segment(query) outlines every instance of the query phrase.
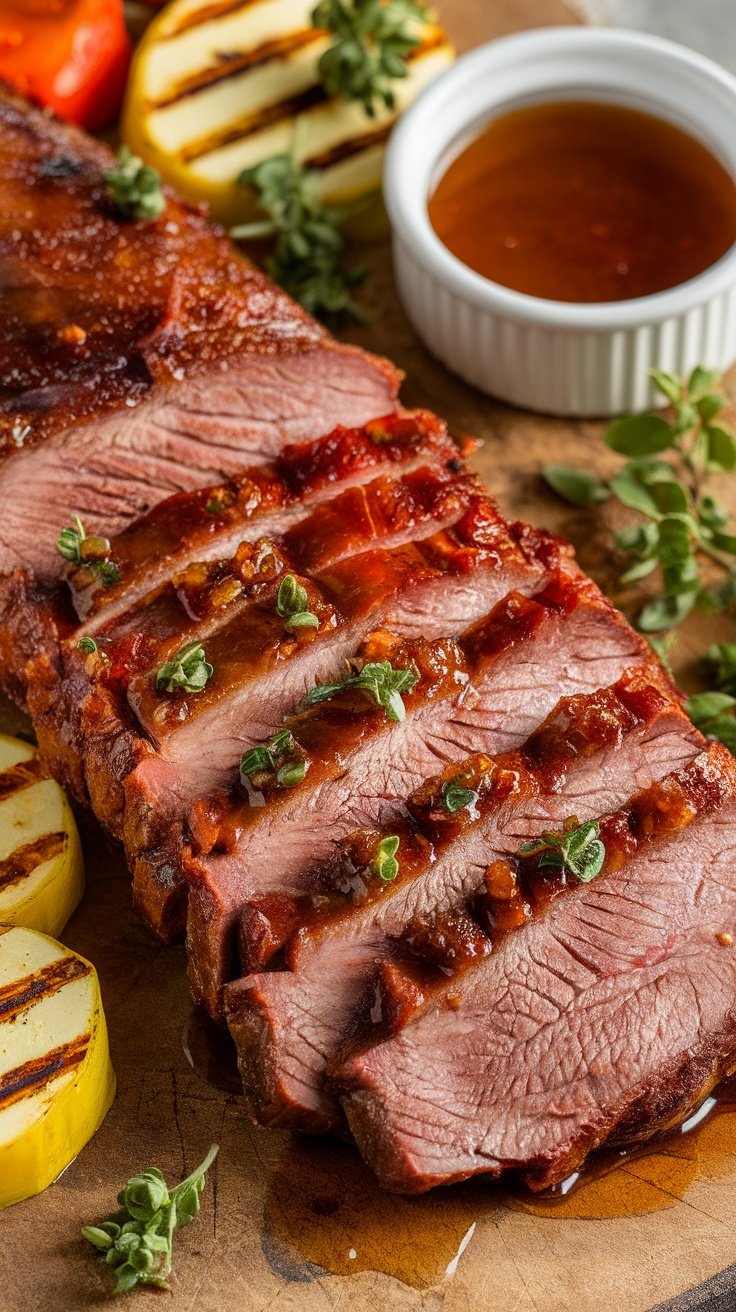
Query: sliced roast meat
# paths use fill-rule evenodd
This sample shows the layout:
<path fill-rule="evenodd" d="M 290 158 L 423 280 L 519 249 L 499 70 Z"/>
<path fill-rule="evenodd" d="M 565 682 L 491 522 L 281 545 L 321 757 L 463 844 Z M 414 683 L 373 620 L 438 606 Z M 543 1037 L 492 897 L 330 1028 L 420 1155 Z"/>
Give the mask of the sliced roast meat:
<path fill-rule="evenodd" d="M 367 484 L 381 474 L 410 473 L 428 464 L 443 464 L 449 473 L 462 472 L 458 446 L 449 438 L 445 424 L 425 411 L 391 414 L 354 429 L 339 427 L 323 438 L 288 446 L 275 461 L 214 486 L 170 497 L 130 524 L 111 541 L 110 558 L 119 572 L 119 581 L 103 586 L 94 576 L 86 579 L 86 586 L 74 586 L 79 572 L 69 571 L 76 609 L 90 634 L 131 608 L 191 562 L 222 558 L 235 551 L 242 540 L 277 536 L 310 515 L 313 506 L 334 497 L 340 490 Z"/>
<path fill-rule="evenodd" d="M 354 1054 L 338 1071 L 348 1122 L 362 1152 L 386 1188 L 412 1193 L 482 1172 L 521 1171 L 532 1188 L 543 1188 L 566 1178 L 600 1144 L 637 1141 L 677 1123 L 736 1063 L 736 770 L 729 752 L 716 745 L 600 823 L 607 854 L 602 873 L 590 883 L 571 886 L 521 931 L 508 933 L 489 957 L 443 985 L 394 1035 Z"/>
<path fill-rule="evenodd" d="M 278 613 L 275 581 L 267 599 L 257 601 L 207 636 L 206 653 L 215 671 L 206 688 L 194 698 L 160 696 L 149 672 L 132 677 L 127 697 L 143 726 L 155 739 L 162 767 L 158 777 L 166 787 L 172 770 L 177 772 L 177 785 L 193 797 L 231 783 L 243 750 L 270 737 L 278 728 L 284 714 L 300 704 L 314 685 L 339 679 L 350 656 L 373 628 L 384 624 L 400 636 L 433 638 L 462 629 L 488 611 L 510 587 L 533 593 L 558 555 L 555 545 L 532 558 L 524 554 L 489 501 L 470 492 L 467 512 L 448 530 L 392 548 L 369 551 L 340 561 L 310 582 L 309 607 L 319 612 L 320 628 L 291 631 Z M 153 765 L 147 776 L 153 781 Z"/>
<path fill-rule="evenodd" d="M 371 636 L 359 654 L 360 661 L 389 660 L 395 669 L 405 668 L 420 676 L 415 687 L 403 696 L 407 718 L 395 723 L 363 693 L 349 690 L 284 721 L 291 738 L 276 766 L 291 758 L 306 763 L 307 773 L 298 786 L 278 784 L 275 771 L 256 772 L 257 786 L 239 787 L 240 800 L 218 812 L 210 803 L 195 809 L 194 837 L 201 854 L 188 868 L 197 888 L 192 897 L 189 930 L 190 975 L 196 998 L 218 1013 L 224 968 L 232 959 L 233 912 L 253 898 L 294 897 L 310 891 L 310 870 L 316 872 L 350 830 L 388 823 L 414 789 L 439 767 L 475 752 L 493 753 L 517 747 L 554 707 L 561 695 L 603 688 L 646 659 L 643 644 L 589 582 L 558 574 L 534 599 L 513 592 L 457 641 L 403 642 L 382 631 Z M 241 971 L 251 972 L 266 963 L 240 960 Z"/>
<path fill-rule="evenodd" d="M 221 231 L 211 226 L 201 212 L 167 193 L 167 207 L 158 219 L 140 223 L 118 217 L 102 176 L 114 161 L 107 147 L 38 111 L 5 89 L 0 95 L 0 163 L 4 222 L 0 418 L 0 488 L 4 509 L 0 546 L 0 577 L 20 566 L 31 568 L 38 580 L 55 579 L 59 566 L 50 529 L 79 513 L 90 532 L 111 535 L 169 494 L 207 485 L 278 455 L 285 444 L 310 439 L 340 424 L 359 425 L 395 409 L 399 374 L 390 364 L 338 343 L 237 253 Z"/>
<path fill-rule="evenodd" d="M 238 1047 L 243 1081 L 261 1121 L 321 1131 L 340 1122 L 338 1102 L 325 1085 L 325 1071 L 363 1012 L 378 962 L 403 952 L 402 938 L 410 928 L 461 905 L 484 887 L 488 866 L 522 842 L 574 816 L 581 823 L 620 805 L 633 793 L 693 759 L 704 743 L 681 710 L 642 673 L 635 673 L 608 690 L 565 698 L 522 749 L 491 759 L 477 756 L 461 766 L 452 766 L 413 795 L 408 818 L 396 818 L 388 829 L 363 832 L 348 840 L 323 873 L 324 893 L 342 891 L 342 907 L 327 900 L 327 910 L 300 908 L 301 925 L 286 946 L 286 969 L 252 975 L 226 987 L 228 1022 Z M 375 873 L 380 841 L 390 835 L 398 838 L 398 878 L 384 885 Z M 446 799 L 450 783 L 469 791 L 456 811 Z"/>

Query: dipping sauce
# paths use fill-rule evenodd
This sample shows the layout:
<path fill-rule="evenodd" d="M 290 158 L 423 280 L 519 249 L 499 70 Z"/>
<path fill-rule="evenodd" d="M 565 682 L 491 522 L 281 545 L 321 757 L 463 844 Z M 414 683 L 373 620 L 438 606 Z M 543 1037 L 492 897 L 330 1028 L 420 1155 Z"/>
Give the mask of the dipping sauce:
<path fill-rule="evenodd" d="M 736 243 L 736 185 L 727 171 L 702 144 L 662 119 L 621 107 L 585 101 L 528 106 L 497 117 L 459 153 L 441 178 L 429 202 L 429 218 L 440 239 L 463 263 L 492 281 L 529 295 L 567 302 L 621 301 L 669 289 L 705 271 Z"/>

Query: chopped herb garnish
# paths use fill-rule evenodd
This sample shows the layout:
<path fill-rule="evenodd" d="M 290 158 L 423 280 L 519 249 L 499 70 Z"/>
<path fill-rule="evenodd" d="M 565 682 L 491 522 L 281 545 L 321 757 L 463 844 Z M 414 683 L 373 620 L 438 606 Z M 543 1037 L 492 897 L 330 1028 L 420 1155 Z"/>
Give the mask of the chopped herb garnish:
<path fill-rule="evenodd" d="M 213 1145 L 202 1163 L 177 1186 L 169 1190 L 161 1171 L 154 1166 L 131 1178 L 118 1196 L 121 1211 L 98 1225 L 83 1226 L 81 1233 L 113 1269 L 116 1276 L 115 1293 L 127 1292 L 138 1285 L 150 1285 L 168 1289 L 167 1279 L 172 1269 L 172 1244 L 174 1232 L 192 1222 L 198 1213 L 207 1173 L 219 1150 L 217 1145 Z"/>
<path fill-rule="evenodd" d="M 206 503 L 205 509 L 208 514 L 213 515 L 219 514 L 223 507 L 223 503 L 220 499 L 214 498 L 210 498 Z"/>
<path fill-rule="evenodd" d="M 240 765 L 240 773 L 243 780 L 248 780 L 253 776 L 265 772 L 275 773 L 277 782 L 284 787 L 293 787 L 303 781 L 309 767 L 308 759 L 300 755 L 300 750 L 290 730 L 285 729 L 278 732 L 268 743 L 259 745 L 251 749 L 243 755 Z"/>
<path fill-rule="evenodd" d="M 119 214 L 127 219 L 148 220 L 155 218 L 165 209 L 166 203 L 159 173 L 132 153 L 128 145 L 121 145 L 117 152 L 116 165 L 104 173 L 104 179 L 110 196 Z"/>
<path fill-rule="evenodd" d="M 181 690 L 193 694 L 202 691 L 214 673 L 213 667 L 206 659 L 204 648 L 201 642 L 193 641 L 186 645 L 169 660 L 160 667 L 155 676 L 155 684 L 157 691 L 176 692 Z"/>
<path fill-rule="evenodd" d="M 359 102 L 370 117 L 375 115 L 375 101 L 381 102 L 389 109 L 395 108 L 394 81 L 407 77 L 406 58 L 421 42 L 417 24 L 428 17 L 428 9 L 414 0 L 321 0 L 312 12 L 312 23 L 315 27 L 330 30 L 336 39 L 321 56 L 318 65 L 320 79 L 329 95 Z"/>
<path fill-rule="evenodd" d="M 286 628 L 293 631 L 298 628 L 308 627 L 319 628 L 319 621 L 318 616 L 307 608 L 308 598 L 307 592 L 303 585 L 299 584 L 294 574 L 287 574 L 282 580 L 278 590 L 276 601 L 276 609 L 279 616 L 286 619 Z"/>
<path fill-rule="evenodd" d="M 394 835 L 385 838 L 380 841 L 370 867 L 371 873 L 384 883 L 393 882 L 398 875 L 399 867 L 396 857 L 400 842 L 399 837 Z"/>
<path fill-rule="evenodd" d="M 285 787 L 293 787 L 303 781 L 307 771 L 307 764 L 306 760 L 299 760 L 285 765 L 277 771 L 276 777 L 279 784 Z"/>
<path fill-rule="evenodd" d="M 77 650 L 86 654 L 91 654 L 97 652 L 98 648 L 94 639 L 88 636 L 83 636 L 76 642 Z"/>
<path fill-rule="evenodd" d="M 606 853 L 605 845 L 600 838 L 600 826 L 598 820 L 592 820 L 561 833 L 546 831 L 538 839 L 522 844 L 519 849 L 519 856 L 539 856 L 538 868 L 552 868 L 571 875 L 584 884 L 593 880 L 601 871 Z"/>
<path fill-rule="evenodd" d="M 59 555 L 72 564 L 81 566 L 89 570 L 97 577 L 105 588 L 120 581 L 120 570 L 108 557 L 111 549 L 110 541 L 104 537 L 89 537 L 80 516 L 75 516 L 74 526 L 66 526 L 60 531 L 56 544 Z"/>
<path fill-rule="evenodd" d="M 472 807 L 476 802 L 478 795 L 477 791 L 460 785 L 455 780 L 443 784 L 441 791 L 442 804 L 449 814 L 453 814 L 462 809 Z"/>
<path fill-rule="evenodd" d="M 307 696 L 304 705 L 313 705 L 326 700 L 343 691 L 350 689 L 361 691 L 386 711 L 388 718 L 399 723 L 405 719 L 406 711 L 401 694 L 412 690 L 418 681 L 418 675 L 409 669 L 395 669 L 388 661 L 365 664 L 360 672 L 336 683 L 316 685 Z"/>
<path fill-rule="evenodd" d="M 65 527 L 60 531 L 56 544 L 59 554 L 68 561 L 76 564 L 81 563 L 81 545 L 87 535 L 80 517 L 75 516 L 75 527 Z"/>

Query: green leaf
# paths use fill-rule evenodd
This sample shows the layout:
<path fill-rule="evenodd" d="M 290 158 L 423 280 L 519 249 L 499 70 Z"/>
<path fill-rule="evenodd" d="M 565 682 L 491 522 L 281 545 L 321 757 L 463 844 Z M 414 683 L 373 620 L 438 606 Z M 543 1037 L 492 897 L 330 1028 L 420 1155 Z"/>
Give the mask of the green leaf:
<path fill-rule="evenodd" d="M 387 661 L 374 663 L 366 663 L 358 673 L 347 677 L 339 683 L 316 685 L 307 696 L 304 705 L 308 706 L 322 702 L 346 690 L 359 690 L 384 709 L 389 719 L 402 722 L 406 713 L 401 694 L 414 688 L 419 678 L 411 669 L 396 669 Z"/>
<path fill-rule="evenodd" d="M 462 809 L 471 808 L 477 800 L 479 794 L 475 790 L 462 786 L 454 780 L 444 783 L 441 790 L 441 798 L 443 806 L 449 814 L 453 814 Z"/>
<path fill-rule="evenodd" d="M 695 401 L 717 388 L 722 381 L 719 371 L 698 365 L 692 370 L 687 383 L 687 390 L 691 399 Z"/>
<path fill-rule="evenodd" d="M 642 558 L 647 557 L 655 550 L 659 539 L 657 524 L 646 523 L 626 526 L 615 533 L 614 538 L 617 546 L 622 550 Z"/>
<path fill-rule="evenodd" d="M 309 763 L 306 759 L 289 763 L 278 769 L 276 777 L 278 783 L 285 787 L 291 788 L 302 782 L 307 772 Z"/>
<path fill-rule="evenodd" d="M 714 532 L 712 536 L 712 544 L 719 550 L 731 554 L 736 554 L 736 536 L 719 532 Z"/>
<path fill-rule="evenodd" d="M 81 636 L 76 643 L 77 650 L 85 654 L 90 654 L 95 653 L 99 650 L 94 639 L 88 636 Z"/>
<path fill-rule="evenodd" d="M 122 145 L 118 148 L 116 165 L 103 174 L 109 195 L 119 214 L 125 218 L 137 220 L 149 220 L 158 216 L 167 207 L 159 173 L 132 153 L 128 146 Z"/>
<path fill-rule="evenodd" d="M 712 673 L 716 686 L 720 691 L 736 695 L 736 644 L 730 643 L 712 644 L 703 659 L 706 666 Z"/>
<path fill-rule="evenodd" d="M 604 863 L 606 852 L 605 846 L 600 837 L 600 825 L 596 819 L 560 833 L 545 831 L 540 838 L 520 845 L 519 856 L 539 856 L 539 869 L 552 868 L 571 875 L 582 883 L 591 882 L 600 872 Z"/>
<path fill-rule="evenodd" d="M 736 442 L 732 434 L 726 429 L 720 426 L 709 425 L 705 431 L 707 443 L 707 457 L 708 467 L 714 470 L 732 471 L 736 466 Z"/>
<path fill-rule="evenodd" d="M 393 882 L 398 875 L 399 867 L 396 856 L 400 843 L 400 837 L 393 835 L 385 838 L 380 841 L 370 867 L 372 874 L 385 883 Z"/>
<path fill-rule="evenodd" d="M 705 494 L 701 497 L 699 514 L 700 522 L 714 529 L 721 529 L 727 524 L 729 516 L 728 511 L 711 494 Z"/>
<path fill-rule="evenodd" d="M 700 728 L 725 711 L 732 711 L 736 706 L 736 697 L 723 692 L 707 692 L 694 695 L 687 702 L 687 713 Z"/>
<path fill-rule="evenodd" d="M 713 393 L 709 393 L 704 396 L 697 402 L 696 407 L 698 416 L 704 424 L 708 424 L 722 412 L 725 407 L 725 401 L 720 395 Z"/>
<path fill-rule="evenodd" d="M 674 430 L 665 420 L 655 415 L 638 415 L 619 420 L 610 426 L 605 436 L 605 441 L 611 449 L 629 457 L 638 457 L 656 454 L 672 447 L 674 440 Z"/>
<path fill-rule="evenodd" d="M 643 484 L 641 467 L 634 465 L 627 465 L 611 479 L 609 485 L 612 492 L 622 504 L 631 509 L 637 510 L 653 518 L 659 518 L 660 513 L 648 487 Z"/>
<path fill-rule="evenodd" d="M 689 401 L 680 401 L 675 407 L 675 421 L 674 430 L 676 435 L 679 436 L 691 429 L 697 421 L 698 416 L 695 406 Z"/>
<path fill-rule="evenodd" d="M 620 583 L 625 586 L 641 581 L 650 575 L 658 566 L 658 562 L 656 558 L 649 558 L 651 559 L 639 561 L 623 573 L 620 577 Z"/>
<path fill-rule="evenodd" d="M 203 645 L 198 641 L 192 641 L 179 650 L 172 658 L 160 667 L 155 676 L 156 691 L 171 693 L 183 691 L 193 695 L 202 691 L 214 673 L 213 666 L 207 662 Z"/>
<path fill-rule="evenodd" d="M 662 371 L 654 370 L 649 370 L 650 376 L 656 387 L 672 404 L 676 404 L 681 400 L 684 388 L 683 381 L 674 375 Z"/>
<path fill-rule="evenodd" d="M 644 633 L 659 632 L 673 627 L 680 623 L 689 614 L 697 598 L 697 592 L 688 591 L 677 595 L 665 594 L 654 599 L 643 607 L 637 618 L 637 627 Z"/>
<path fill-rule="evenodd" d="M 574 505 L 586 507 L 609 500 L 611 494 L 605 484 L 585 470 L 563 465 L 548 464 L 543 467 L 543 477 L 550 487 L 559 495 Z"/>
<path fill-rule="evenodd" d="M 675 480 L 667 481 L 662 480 L 651 484 L 651 496 L 658 510 L 663 514 L 682 513 L 687 513 L 689 508 L 689 499 L 682 485 Z"/>

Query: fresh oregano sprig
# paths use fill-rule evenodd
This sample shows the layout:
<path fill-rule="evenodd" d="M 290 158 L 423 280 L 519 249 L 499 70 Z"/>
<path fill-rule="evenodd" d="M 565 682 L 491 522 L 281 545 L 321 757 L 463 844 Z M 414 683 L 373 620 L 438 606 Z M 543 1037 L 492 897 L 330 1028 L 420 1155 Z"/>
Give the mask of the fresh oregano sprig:
<path fill-rule="evenodd" d="M 551 868 L 572 876 L 582 883 L 589 883 L 600 873 L 605 859 L 606 849 L 600 837 L 600 826 L 598 820 L 592 820 L 559 833 L 545 831 L 539 838 L 523 844 L 519 848 L 519 856 L 539 856 L 538 868 Z"/>
<path fill-rule="evenodd" d="M 657 414 L 645 414 L 617 420 L 606 432 L 607 446 L 628 460 L 610 480 L 599 480 L 586 470 L 551 464 L 543 469 L 545 480 L 560 495 L 577 506 L 591 506 L 613 498 L 644 516 L 644 521 L 628 525 L 616 534 L 616 545 L 632 558 L 632 562 L 620 582 L 633 585 L 660 570 L 661 592 L 640 610 L 636 625 L 646 633 L 662 633 L 680 624 L 699 600 L 717 608 L 736 600 L 736 532 L 731 530 L 728 511 L 708 491 L 708 475 L 736 469 L 736 440 L 721 418 L 726 402 L 721 375 L 698 365 L 686 380 L 661 372 L 652 372 L 653 382 L 674 409 L 671 421 Z M 716 586 L 705 586 L 701 574 L 701 557 L 706 556 L 724 572 L 723 580 Z"/>
<path fill-rule="evenodd" d="M 318 616 L 308 609 L 308 595 L 305 587 L 299 583 L 294 574 L 286 574 L 282 580 L 279 587 L 276 600 L 276 610 L 278 615 L 286 620 L 286 628 L 292 631 L 301 628 L 308 627 L 319 628 L 319 621 Z"/>
<path fill-rule="evenodd" d="M 395 107 L 394 83 L 407 76 L 406 59 L 421 42 L 419 24 L 429 17 L 427 8 L 416 0 L 320 0 L 312 12 L 311 19 L 313 26 L 331 31 L 335 39 L 321 56 L 318 65 L 319 78 L 329 95 L 359 102 L 368 116 L 375 117 L 377 101 L 392 111 Z"/>
<path fill-rule="evenodd" d="M 402 694 L 413 689 L 418 680 L 418 675 L 409 669 L 396 669 L 387 661 L 365 664 L 359 672 L 335 683 L 319 684 L 312 689 L 305 700 L 305 706 L 318 704 L 345 690 L 352 689 L 362 692 L 384 710 L 391 721 L 402 722 L 405 718 L 406 712 Z"/>
<path fill-rule="evenodd" d="M 172 1268 L 172 1245 L 174 1232 L 191 1223 L 198 1213 L 208 1171 L 219 1151 L 218 1145 L 213 1145 L 202 1163 L 178 1185 L 169 1190 L 162 1172 L 154 1166 L 129 1179 L 118 1197 L 121 1211 L 97 1225 L 82 1226 L 81 1233 L 113 1269 L 116 1275 L 115 1293 L 127 1292 L 138 1285 L 150 1285 L 168 1289 L 167 1280 Z"/>
<path fill-rule="evenodd" d="M 161 665 L 155 676 L 155 686 L 157 691 L 171 693 L 182 691 L 195 694 L 202 691 L 214 673 L 214 667 L 207 661 L 203 644 L 195 640 L 182 647 L 172 658 Z"/>
<path fill-rule="evenodd" d="M 273 240 L 271 250 L 263 265 L 273 279 L 311 313 L 321 317 L 346 314 L 359 319 L 363 316 L 352 298 L 352 292 L 367 276 L 367 269 L 344 266 L 345 243 L 340 229 L 349 211 L 325 205 L 319 195 L 320 176 L 318 170 L 300 167 L 291 154 L 284 153 L 269 158 L 241 172 L 238 179 L 240 185 L 252 188 L 264 217 L 260 220 L 235 226 L 229 231 L 234 239 L 246 241 Z"/>
<path fill-rule="evenodd" d="M 736 756 L 736 697 L 724 692 L 710 691 L 691 696 L 686 703 L 686 710 L 695 725 L 708 737 L 720 739 Z"/>
<path fill-rule="evenodd" d="M 128 145 L 121 145 L 117 152 L 115 166 L 103 174 L 108 193 L 117 211 L 122 217 L 137 220 L 149 220 L 155 218 L 164 210 L 166 203 L 159 172 L 132 153 Z"/>

